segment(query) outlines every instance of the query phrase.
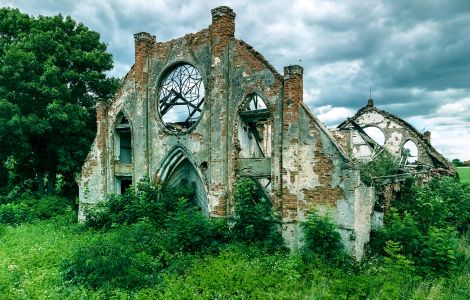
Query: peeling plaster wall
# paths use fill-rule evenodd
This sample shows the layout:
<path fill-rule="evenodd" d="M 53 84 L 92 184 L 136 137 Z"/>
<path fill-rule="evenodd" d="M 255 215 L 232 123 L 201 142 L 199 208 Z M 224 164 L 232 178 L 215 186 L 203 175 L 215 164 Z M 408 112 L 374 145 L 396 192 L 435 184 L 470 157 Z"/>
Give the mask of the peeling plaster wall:
<path fill-rule="evenodd" d="M 233 211 L 232 188 L 239 174 L 239 159 L 250 159 L 241 149 L 247 141 L 241 132 L 242 128 L 240 112 L 247 101 L 247 96 L 255 93 L 264 100 L 269 111 L 270 132 L 265 136 L 271 140 L 263 142 L 270 148 L 263 163 L 270 163 L 271 186 L 267 192 L 275 208 L 282 215 L 283 235 L 291 247 L 295 248 L 299 246 L 301 234 L 299 222 L 305 220 L 308 212 L 315 208 L 321 213 L 330 215 L 340 228 L 343 241 L 352 255 L 361 258 L 364 243 L 368 241 L 374 197 L 373 192 L 362 185 L 358 174 L 333 136 L 303 103 L 303 69 L 299 66 L 286 66 L 282 76 L 263 57 L 245 42 L 235 39 L 235 15 L 230 8 L 220 7 L 212 10 L 212 23 L 208 28 L 167 42 L 158 42 L 155 37 L 145 33 L 135 34 L 135 64 L 126 77 L 116 97 L 110 103 L 97 105 L 97 136 L 84 165 L 79 183 L 80 189 L 80 218 L 83 218 L 84 207 L 105 198 L 106 194 L 116 192 L 116 176 L 131 176 L 134 183 L 147 176 L 153 181 L 182 179 L 186 173 L 192 173 L 189 179 L 197 181 L 199 195 L 207 194 L 207 202 L 199 200 L 203 212 L 211 216 L 225 216 Z M 188 63 L 196 67 L 201 75 L 205 89 L 204 109 L 196 125 L 184 133 L 170 132 L 163 124 L 157 110 L 160 83 L 170 69 L 180 63 Z M 129 121 L 132 132 L 132 164 L 123 164 L 118 161 L 115 144 L 116 133 L 115 128 L 116 119 L 121 112 Z M 180 170 L 173 176 L 168 173 L 174 160 L 187 158 L 191 171 Z"/>
<path fill-rule="evenodd" d="M 430 132 L 425 135 L 420 133 L 412 126 L 403 120 L 391 114 L 381 110 L 373 106 L 373 102 L 370 102 L 368 105 L 360 109 L 353 117 L 339 125 L 339 128 L 353 128 L 350 122 L 353 121 L 358 125 L 363 128 L 371 126 L 379 128 L 384 133 L 385 139 L 384 148 L 393 155 L 399 156 L 405 143 L 410 140 L 415 143 L 418 149 L 418 154 L 417 161 L 434 167 L 448 169 L 451 173 L 455 171 L 450 163 L 439 153 L 431 146 L 430 139 Z"/>
<path fill-rule="evenodd" d="M 291 167 L 286 170 L 289 181 L 287 185 L 287 190 L 296 192 L 291 194 L 296 195 L 295 213 L 284 214 L 284 236 L 293 246 L 298 246 L 301 235 L 299 223 L 307 219 L 307 214 L 314 209 L 321 214 L 330 216 L 339 227 L 343 242 L 350 253 L 358 259 L 362 257 L 364 244 L 369 241 L 371 217 L 375 196 L 373 188 L 365 187 L 360 180 L 359 171 L 349 167 L 345 154 L 341 152 L 339 145 L 332 139 L 328 131 L 309 110 L 306 106 L 302 105 L 299 112 L 299 124 L 309 124 L 298 128 L 298 139 L 292 138 L 291 142 L 299 141 L 297 147 L 290 146 L 283 155 L 283 160 L 288 167 L 297 165 L 297 169 Z M 295 131 L 289 134 L 296 135 Z M 293 151 L 296 147 L 298 151 Z"/>

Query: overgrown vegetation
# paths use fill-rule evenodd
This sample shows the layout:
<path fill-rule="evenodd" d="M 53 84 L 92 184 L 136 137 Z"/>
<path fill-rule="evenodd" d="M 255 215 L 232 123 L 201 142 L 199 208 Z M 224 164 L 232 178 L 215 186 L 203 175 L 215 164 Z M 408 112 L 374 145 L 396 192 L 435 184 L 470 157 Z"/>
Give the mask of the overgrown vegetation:
<path fill-rule="evenodd" d="M 72 206 L 70 200 L 56 195 L 47 195 L 40 197 L 34 197 L 33 195 L 25 193 L 19 198 L 15 200 L 7 198 L 0 198 L 0 224 L 17 225 L 38 220 L 44 220 L 49 218 L 67 213 L 72 211 Z"/>
<path fill-rule="evenodd" d="M 62 266 L 64 279 L 72 283 L 79 284 L 95 289 L 99 288 L 114 287 L 134 289 L 153 285 L 159 281 L 163 273 L 181 272 L 187 258 L 193 255 L 216 255 L 231 243 L 256 244 L 272 253 L 283 248 L 283 240 L 280 233 L 279 222 L 266 200 L 259 196 L 255 182 L 247 177 L 239 181 L 235 188 L 235 213 L 229 224 L 225 218 L 206 218 L 192 202 L 193 190 L 188 186 L 182 186 L 176 190 L 170 187 L 150 185 L 148 180 L 142 181 L 122 195 L 110 195 L 106 201 L 88 210 L 88 218 L 85 225 L 90 228 L 108 231 L 109 235 L 95 239 L 83 245 L 69 258 L 65 260 Z"/>
<path fill-rule="evenodd" d="M 361 179 L 366 185 L 372 185 L 375 183 L 374 179 L 378 177 L 388 176 L 397 174 L 399 167 L 396 161 L 393 156 L 389 152 L 383 151 L 373 160 L 367 163 L 361 165 L 360 171 Z"/>
<path fill-rule="evenodd" d="M 441 179 L 436 178 L 426 184 L 418 185 L 412 181 L 402 185 L 403 189 L 400 196 L 391 203 L 392 207 L 387 213 L 385 226 L 373 234 L 371 246 L 376 252 L 386 255 L 385 250 L 387 243 L 394 243 L 397 254 L 401 255 L 410 262 L 417 274 L 424 276 L 430 276 L 449 275 L 457 271 L 458 267 L 463 264 L 464 254 L 459 250 L 458 237 L 468 233 L 470 221 L 470 185 L 459 181 L 455 178 L 446 177 Z"/>
<path fill-rule="evenodd" d="M 268 199 L 261 194 L 260 189 L 255 181 L 249 178 L 242 178 L 235 184 L 234 199 L 235 204 L 234 215 L 232 219 L 231 234 L 235 241 L 250 243 L 257 243 L 264 246 L 269 250 L 274 250 L 284 248 L 284 242 L 280 232 L 281 226 L 280 218 L 275 214 Z"/>

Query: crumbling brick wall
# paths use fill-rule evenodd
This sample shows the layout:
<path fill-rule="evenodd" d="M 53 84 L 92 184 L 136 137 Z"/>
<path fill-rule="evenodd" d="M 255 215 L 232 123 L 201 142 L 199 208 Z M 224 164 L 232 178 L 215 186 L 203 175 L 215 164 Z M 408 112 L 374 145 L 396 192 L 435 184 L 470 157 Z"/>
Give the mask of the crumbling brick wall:
<path fill-rule="evenodd" d="M 116 182 L 124 175 L 136 182 L 145 177 L 158 181 L 166 181 L 177 163 L 186 160 L 186 168 L 193 170 L 191 177 L 200 176 L 199 187 L 201 194 L 207 194 L 207 206 L 202 210 L 211 216 L 226 216 L 232 212 L 232 189 L 237 178 L 242 175 L 239 166 L 242 160 L 239 154 L 243 144 L 239 142 L 238 130 L 241 119 L 241 111 L 250 95 L 256 94 L 265 102 L 269 115 L 264 122 L 268 122 L 270 127 L 269 156 L 260 158 L 243 158 L 256 174 L 258 168 L 269 168 L 267 174 L 263 174 L 270 182 L 270 189 L 265 192 L 282 215 L 283 235 L 292 247 L 297 247 L 301 236 L 299 224 L 311 209 L 331 216 L 339 226 L 345 243 L 352 254 L 358 257 L 362 255 L 363 244 L 367 241 L 370 228 L 368 224 L 373 194 L 362 185 L 357 171 L 351 165 L 333 137 L 303 103 L 303 69 L 299 66 L 286 66 L 282 76 L 260 54 L 244 42 L 235 38 L 235 14 L 230 8 L 222 6 L 212 10 L 212 24 L 207 28 L 167 42 L 161 42 L 146 32 L 135 34 L 135 64 L 125 78 L 120 90 L 115 98 L 97 109 L 98 132 L 88 158 L 84 165 L 79 183 L 81 213 L 86 205 L 105 199 L 106 194 L 116 192 Z M 161 84 L 169 70 L 181 63 L 191 64 L 199 71 L 205 90 L 204 107 L 195 125 L 182 133 L 168 130 L 157 111 Z M 132 163 L 121 163 L 116 155 L 116 119 L 119 114 L 124 114 L 131 124 L 132 138 Z"/>

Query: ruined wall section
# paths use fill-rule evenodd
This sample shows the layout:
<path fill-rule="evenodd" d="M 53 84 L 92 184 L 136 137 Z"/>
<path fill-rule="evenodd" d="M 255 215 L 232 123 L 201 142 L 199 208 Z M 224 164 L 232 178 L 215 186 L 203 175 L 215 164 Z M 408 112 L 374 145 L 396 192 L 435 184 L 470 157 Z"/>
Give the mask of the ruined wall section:
<path fill-rule="evenodd" d="M 255 94 L 262 98 L 266 105 L 270 113 L 271 135 L 271 182 L 272 186 L 270 196 L 271 200 L 274 204 L 276 209 L 280 209 L 280 201 L 277 197 L 281 194 L 280 185 L 281 176 L 280 171 L 282 136 L 282 101 L 283 83 L 282 76 L 266 61 L 262 55 L 257 52 L 250 46 L 244 42 L 239 40 L 234 40 L 230 46 L 230 99 L 229 104 L 231 125 L 229 132 L 231 138 L 231 142 L 227 153 L 231 153 L 231 166 L 229 182 L 229 188 L 233 187 L 238 175 L 238 163 L 239 153 L 241 145 L 238 139 L 238 134 L 240 118 L 240 112 L 248 101 L 248 96 Z M 234 206 L 229 202 L 229 211 Z"/>
<path fill-rule="evenodd" d="M 439 153 L 434 149 L 427 138 L 422 134 L 417 131 L 414 127 L 403 120 L 387 112 L 375 108 L 372 103 L 362 109 L 352 118 L 360 127 L 374 126 L 382 130 L 385 136 L 385 141 L 384 148 L 392 154 L 396 156 L 400 155 L 402 148 L 407 141 L 411 141 L 415 143 L 418 149 L 418 156 L 417 161 L 431 166 L 453 170 L 453 168 L 449 162 Z"/>
<path fill-rule="evenodd" d="M 107 158 L 106 153 L 106 138 L 107 126 L 106 113 L 107 107 L 105 101 L 98 101 L 96 107 L 97 129 L 97 133 L 86 159 L 82 167 L 80 177 L 77 182 L 79 187 L 79 197 L 80 201 L 79 205 L 78 216 L 78 220 L 84 220 L 85 216 L 84 214 L 87 207 L 99 201 L 103 200 L 106 193 L 106 162 Z"/>
<path fill-rule="evenodd" d="M 166 156 L 176 148 L 182 148 L 202 178 L 201 179 L 207 192 L 210 182 L 213 178 L 213 166 L 210 162 L 210 142 L 212 133 L 208 130 L 213 122 L 213 114 L 212 109 L 214 105 L 210 85 L 212 77 L 210 38 L 210 31 L 206 29 L 196 33 L 188 34 L 183 37 L 166 42 L 157 42 L 151 55 L 148 85 L 148 97 L 149 101 L 148 118 L 149 136 L 148 140 L 149 148 L 149 177 L 155 182 L 161 180 L 158 174 L 164 172 L 163 167 L 172 167 L 172 165 L 163 166 Z M 159 87 L 168 72 L 175 66 L 183 63 L 188 63 L 196 67 L 202 78 L 205 90 L 203 110 L 197 124 L 187 132 L 182 133 L 172 132 L 166 128 L 159 115 L 158 111 Z M 213 208 L 209 207 L 203 209 L 211 212 Z"/>
<path fill-rule="evenodd" d="M 299 123 L 309 125 L 300 127 L 299 134 L 299 150 L 298 154 L 299 170 L 297 217 L 300 222 L 305 220 L 308 212 L 314 209 L 324 215 L 329 215 L 339 228 L 343 242 L 350 253 L 359 259 L 363 254 L 363 246 L 369 240 L 370 226 L 370 219 L 375 198 L 372 188 L 365 187 L 360 179 L 359 171 L 352 166 L 343 150 L 326 127 L 312 114 L 306 106 L 302 104 L 299 116 Z"/>

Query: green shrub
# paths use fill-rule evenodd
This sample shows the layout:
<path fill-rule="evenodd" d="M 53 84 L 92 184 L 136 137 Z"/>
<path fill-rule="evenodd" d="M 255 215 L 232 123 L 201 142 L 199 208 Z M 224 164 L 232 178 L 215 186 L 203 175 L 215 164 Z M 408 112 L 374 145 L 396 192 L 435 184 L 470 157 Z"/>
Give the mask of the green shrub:
<path fill-rule="evenodd" d="M 455 269 L 457 265 L 457 260 L 458 252 L 457 254 L 458 241 L 456 231 L 452 228 L 442 228 L 430 227 L 424 243 L 424 246 L 419 256 L 416 257 L 424 273 L 447 274 Z"/>
<path fill-rule="evenodd" d="M 61 268 L 64 279 L 72 283 L 86 286 L 94 289 L 106 287 L 107 288 L 115 288 L 117 287 L 131 289 L 152 285 L 160 280 L 160 273 L 162 266 L 158 255 L 160 251 L 157 246 L 158 236 L 153 226 L 143 223 L 139 223 L 129 227 L 121 227 L 117 231 L 105 236 L 99 236 L 87 242 L 76 250 L 70 258 L 63 261 Z"/>
<path fill-rule="evenodd" d="M 327 260 L 335 262 L 343 261 L 346 257 L 343 244 L 341 241 L 341 237 L 335 226 L 327 216 L 320 216 L 315 213 L 310 213 L 306 221 L 301 223 L 301 227 L 303 231 L 303 244 L 301 250 L 304 259 L 309 259 L 312 254 L 316 255 Z"/>
<path fill-rule="evenodd" d="M 237 241 L 248 243 L 260 243 L 270 249 L 280 248 L 284 247 L 284 242 L 280 230 L 280 222 L 279 218 L 273 211 L 269 201 L 260 192 L 260 188 L 255 181 L 249 178 L 241 178 L 236 183 L 233 197 L 235 202 L 234 215 L 231 219 L 232 224 L 231 233 L 234 239 Z"/>
<path fill-rule="evenodd" d="M 48 219 L 55 216 L 62 215 L 66 213 L 71 211 L 72 205 L 69 199 L 65 198 L 55 195 L 46 195 L 33 202 L 31 209 L 39 220 Z"/>
<path fill-rule="evenodd" d="M 125 224 L 134 224 L 142 219 L 147 218 L 159 226 L 163 225 L 168 215 L 177 210 L 178 199 L 182 197 L 186 199 L 191 199 L 193 191 L 190 185 L 186 186 L 181 186 L 176 189 L 169 186 L 161 185 L 153 185 L 145 178 L 134 187 L 129 188 L 124 194 L 120 195 L 110 194 L 105 201 L 97 204 L 86 211 L 87 218 L 86 223 L 89 227 L 96 228 L 110 228 L 114 225 Z"/>
<path fill-rule="evenodd" d="M 452 227 L 444 228 L 430 227 L 427 232 L 423 233 L 419 230 L 417 223 L 410 214 L 406 213 L 402 218 L 396 210 L 391 210 L 388 215 L 387 222 L 383 228 L 373 234 L 371 245 L 378 252 L 386 255 L 387 245 L 390 243 L 397 243 L 400 247 L 401 252 L 405 257 L 413 262 L 419 272 L 424 275 L 443 274 L 447 274 L 455 268 L 458 256 L 457 243 L 457 232 Z"/>
<path fill-rule="evenodd" d="M 0 223 L 3 224 L 18 225 L 22 223 L 29 222 L 36 220 L 41 220 L 64 214 L 71 211 L 71 204 L 69 200 L 55 195 L 46 195 L 38 199 L 34 198 L 31 194 L 23 194 L 21 198 L 7 204 L 0 205 Z"/>
<path fill-rule="evenodd" d="M 17 225 L 26 222 L 28 222 L 34 219 L 34 217 L 30 209 L 26 203 L 7 203 L 9 204 L 0 205 L 0 223 L 10 225 Z"/>
<path fill-rule="evenodd" d="M 180 198 L 178 202 L 178 206 L 177 211 L 170 214 L 167 218 L 165 224 L 165 231 L 161 234 L 166 250 L 172 253 L 182 252 L 187 253 L 192 253 L 201 251 L 218 252 L 219 247 L 228 241 L 228 227 L 227 222 L 223 219 L 212 219 L 203 215 L 196 208 L 189 206 L 186 199 Z"/>
<path fill-rule="evenodd" d="M 403 253 L 407 256 L 415 256 L 419 255 L 423 247 L 424 239 L 423 235 L 420 231 L 416 222 L 410 214 L 406 213 L 402 216 L 394 209 L 390 209 L 386 216 L 386 222 L 384 226 L 377 231 L 372 233 L 371 248 L 380 254 L 385 255 L 384 248 L 388 240 L 389 241 L 398 242 L 403 249 Z"/>

